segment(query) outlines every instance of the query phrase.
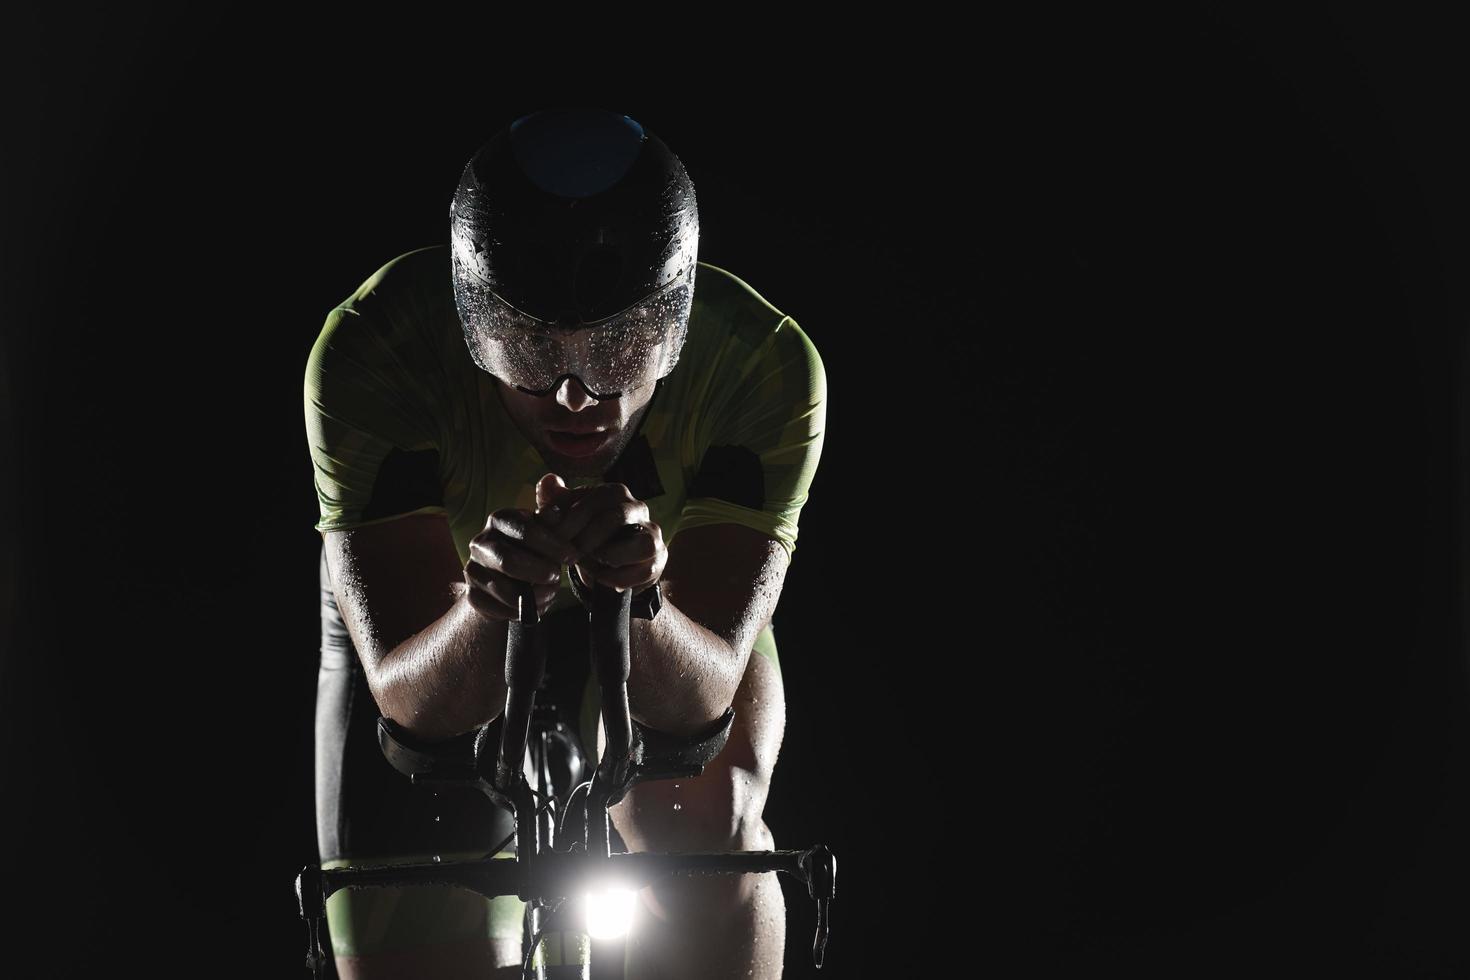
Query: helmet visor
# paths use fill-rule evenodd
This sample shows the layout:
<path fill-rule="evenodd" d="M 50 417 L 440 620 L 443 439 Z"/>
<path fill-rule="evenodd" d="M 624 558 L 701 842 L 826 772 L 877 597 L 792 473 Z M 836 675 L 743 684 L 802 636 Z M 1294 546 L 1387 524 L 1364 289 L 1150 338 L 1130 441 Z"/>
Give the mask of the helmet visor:
<path fill-rule="evenodd" d="M 694 266 L 627 311 L 570 329 L 529 316 L 486 289 L 488 300 L 465 330 L 475 362 L 490 374 L 524 391 L 539 395 L 550 393 L 566 376 L 575 376 L 596 398 L 611 398 L 653 382 L 667 375 L 677 362 L 686 334 L 693 299 Z"/>

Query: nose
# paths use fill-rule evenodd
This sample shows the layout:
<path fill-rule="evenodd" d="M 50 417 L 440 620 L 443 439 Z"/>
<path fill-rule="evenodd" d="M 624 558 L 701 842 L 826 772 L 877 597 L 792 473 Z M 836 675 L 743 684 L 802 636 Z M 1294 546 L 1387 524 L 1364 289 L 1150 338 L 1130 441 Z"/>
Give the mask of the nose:
<path fill-rule="evenodd" d="M 571 411 L 578 412 L 589 406 L 599 404 L 578 378 L 568 375 L 556 389 L 556 402 Z"/>

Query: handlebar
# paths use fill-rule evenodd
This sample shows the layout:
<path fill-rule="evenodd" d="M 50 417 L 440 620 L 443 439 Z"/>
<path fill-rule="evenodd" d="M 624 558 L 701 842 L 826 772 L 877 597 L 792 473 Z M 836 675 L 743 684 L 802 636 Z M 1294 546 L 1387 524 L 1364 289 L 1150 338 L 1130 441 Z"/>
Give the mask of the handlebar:
<path fill-rule="evenodd" d="M 588 589 L 568 567 L 573 592 L 588 610 L 591 665 L 601 690 L 606 745 L 591 778 L 573 790 L 554 821 L 544 826 L 538 817 L 548 803 L 558 803 L 531 789 L 523 769 L 535 698 L 545 672 L 547 652 L 531 584 L 519 583 L 517 618 L 508 623 L 505 665 L 506 699 L 501 737 L 492 752 L 489 724 L 463 736 L 432 743 L 416 739 L 387 718 L 379 718 L 379 742 L 388 761 L 416 785 L 453 784 L 472 786 L 515 815 L 515 860 L 480 859 L 447 863 L 352 867 L 328 870 L 308 865 L 295 881 L 299 909 L 308 926 L 307 966 L 321 978 L 328 956 L 323 943 L 326 898 L 342 888 L 429 885 L 461 887 L 489 898 L 514 895 L 526 902 L 550 904 L 587 890 L 594 883 L 636 890 L 670 875 L 786 873 L 803 882 L 818 909 L 812 960 L 820 969 L 830 930 L 830 902 L 835 896 L 835 856 L 824 844 L 801 850 L 712 853 L 612 853 L 609 812 L 639 780 L 696 777 L 724 746 L 734 719 L 733 707 L 705 731 L 685 737 L 648 729 L 630 715 L 627 690 L 630 665 L 630 618 L 652 618 L 661 600 L 656 586 L 638 597 L 599 583 Z M 563 844 L 556 829 L 573 825 L 580 816 L 580 839 Z"/>

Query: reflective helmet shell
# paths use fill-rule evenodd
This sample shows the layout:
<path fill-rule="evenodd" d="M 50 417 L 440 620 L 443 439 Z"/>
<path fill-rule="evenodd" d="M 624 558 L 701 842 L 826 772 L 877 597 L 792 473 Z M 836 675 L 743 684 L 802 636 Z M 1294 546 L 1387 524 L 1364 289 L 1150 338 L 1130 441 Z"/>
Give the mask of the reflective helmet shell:
<path fill-rule="evenodd" d="M 528 323 L 553 332 L 568 332 L 627 322 L 631 310 L 646 320 L 642 305 L 656 294 L 663 298 L 677 279 L 692 283 L 698 243 L 698 212 L 693 186 L 678 158 L 654 135 L 628 116 L 599 109 L 575 108 L 538 112 L 519 118 L 484 144 L 464 169 L 450 209 L 453 278 L 456 304 L 471 351 L 482 368 L 500 377 L 507 359 L 488 356 L 486 339 L 493 324 Z M 659 377 L 672 369 L 685 336 L 680 322 L 656 368 Z M 539 378 L 555 367 L 520 373 L 510 383 Z"/>

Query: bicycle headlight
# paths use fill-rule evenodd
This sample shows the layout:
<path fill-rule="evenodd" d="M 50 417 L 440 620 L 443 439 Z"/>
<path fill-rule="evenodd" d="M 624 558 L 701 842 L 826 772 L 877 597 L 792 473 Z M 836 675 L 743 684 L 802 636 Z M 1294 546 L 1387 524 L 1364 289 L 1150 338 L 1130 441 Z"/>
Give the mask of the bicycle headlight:
<path fill-rule="evenodd" d="M 614 885 L 597 887 L 585 894 L 587 931 L 594 939 L 605 940 L 615 939 L 626 935 L 631 926 L 637 895 L 635 891 Z"/>

